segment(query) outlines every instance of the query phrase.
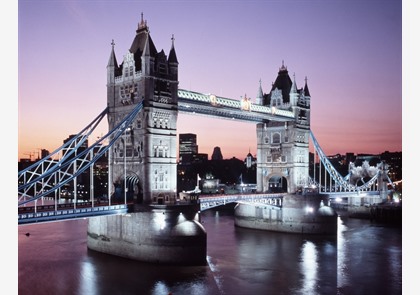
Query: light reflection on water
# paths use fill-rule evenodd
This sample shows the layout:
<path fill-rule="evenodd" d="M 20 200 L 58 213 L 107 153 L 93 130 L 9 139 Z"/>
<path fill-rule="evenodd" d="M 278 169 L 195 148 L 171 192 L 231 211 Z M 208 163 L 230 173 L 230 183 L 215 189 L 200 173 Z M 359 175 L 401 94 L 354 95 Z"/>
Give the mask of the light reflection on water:
<path fill-rule="evenodd" d="M 347 265 L 347 263 L 346 259 L 351 257 L 347 256 L 347 252 L 344 234 L 347 229 L 347 228 L 343 223 L 342 219 L 338 217 L 337 222 L 337 287 L 339 290 L 348 284 L 346 277 L 347 273 L 348 270 L 346 269 Z"/>
<path fill-rule="evenodd" d="M 19 294 L 151 294 L 155 295 L 184 294 L 212 295 L 217 294 L 328 294 L 401 294 L 402 286 L 402 245 L 400 229 L 372 225 L 369 221 L 338 218 L 338 233 L 336 237 L 299 235 L 254 230 L 235 227 L 231 211 L 206 211 L 202 213 L 202 223 L 207 232 L 207 266 L 188 267 L 155 265 L 142 263 L 88 250 L 86 244 L 87 220 L 75 220 L 33 225 L 19 226 Z M 31 233 L 30 237 L 25 236 L 26 231 Z"/>
<path fill-rule="evenodd" d="M 301 294 L 316 294 L 316 285 L 318 280 L 317 276 L 318 270 L 318 255 L 316 247 L 314 243 L 309 241 L 305 241 L 302 247 L 301 254 L 300 270 L 303 276 L 303 280 Z"/>

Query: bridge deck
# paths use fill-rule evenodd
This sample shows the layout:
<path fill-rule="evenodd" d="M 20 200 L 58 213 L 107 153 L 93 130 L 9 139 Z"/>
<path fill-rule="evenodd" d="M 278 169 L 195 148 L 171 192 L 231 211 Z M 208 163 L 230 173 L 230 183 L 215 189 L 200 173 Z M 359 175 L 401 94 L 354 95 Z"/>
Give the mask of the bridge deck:
<path fill-rule="evenodd" d="M 88 201 L 86 204 L 80 205 L 80 204 L 75 207 L 71 203 L 67 204 L 60 204 L 56 211 L 54 205 L 37 206 L 37 210 L 32 206 L 18 208 L 18 224 L 29 224 L 43 222 L 63 220 L 91 217 L 95 216 L 127 213 L 129 209 L 129 204 L 111 204 L 113 205 L 105 204 L 93 206 Z"/>

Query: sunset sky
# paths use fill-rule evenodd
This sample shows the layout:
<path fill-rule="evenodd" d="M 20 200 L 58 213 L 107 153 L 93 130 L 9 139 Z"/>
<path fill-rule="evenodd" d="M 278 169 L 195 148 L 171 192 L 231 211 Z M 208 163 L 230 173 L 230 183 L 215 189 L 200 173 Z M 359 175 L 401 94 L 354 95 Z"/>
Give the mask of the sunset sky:
<path fill-rule="evenodd" d="M 55 151 L 70 134 L 77 133 L 106 107 L 106 67 L 111 50 L 111 41 L 115 40 L 116 60 L 121 63 L 131 44 L 142 12 L 147 21 L 156 47 L 168 54 L 171 46 L 171 36 L 175 35 L 175 47 L 179 63 L 179 88 L 239 99 L 246 94 L 254 102 L 260 79 L 264 91 L 268 92 L 283 61 L 291 76 L 296 75 L 298 87 L 302 87 L 306 76 L 311 96 L 311 129 L 327 155 L 350 152 L 375 154 L 385 151 L 403 151 L 404 205 L 404 237 L 410 237 L 417 221 L 418 195 L 416 170 L 418 166 L 417 135 L 418 74 L 420 45 L 418 16 L 420 0 L 226 0 L 222 1 L 174 0 L 127 1 L 123 0 L 1 0 L 2 60 L 2 154 L 7 166 L 3 171 L 16 171 L 16 158 L 28 158 L 30 153 L 37 153 L 40 148 Z M 211 154 L 215 145 L 220 147 L 224 158 L 236 157 L 243 159 L 249 151 L 256 153 L 256 130 L 254 125 L 181 114 L 178 119 L 178 133 L 197 133 L 199 152 Z M 7 243 L 3 261 L 11 262 L 10 256 L 15 252 L 15 261 L 4 266 L 7 274 L 14 277 L 3 280 L 7 283 L 14 282 L 17 291 L 17 236 L 15 210 L 3 210 L 3 228 L 12 229 L 7 233 L 8 241 L 15 234 L 16 244 Z M 420 246 L 414 238 L 404 243 L 404 272 L 404 285 L 407 290 L 418 287 L 418 279 L 409 264 L 414 262 Z M 9 209 L 16 205 L 13 197 L 17 181 L 13 173 L 2 173 Z M 95 136 L 108 132 L 104 124 Z"/>
<path fill-rule="evenodd" d="M 18 0 L 18 158 L 29 158 L 28 153 L 37 153 L 42 148 L 51 152 L 60 146 L 68 135 L 77 133 L 106 107 L 106 67 L 111 50 L 111 41 L 114 39 L 117 62 L 121 63 L 131 44 L 142 12 L 149 26 L 156 49 L 169 53 L 173 33 L 175 38 L 175 48 L 179 63 L 179 88 L 238 99 L 246 94 L 254 102 L 260 78 L 264 92 L 268 93 L 283 62 L 292 78 L 295 73 L 298 88 L 303 87 L 306 76 L 311 96 L 311 128 L 325 153 L 329 155 L 348 152 L 377 154 L 386 151 L 402 151 L 402 2 L 398 0 L 340 1 L 327 0 L 239 1 L 64 1 Z M 210 157 L 214 147 L 219 146 L 225 159 L 233 157 L 243 159 L 249 151 L 256 154 L 256 129 L 253 123 L 241 123 L 192 115 L 180 114 L 178 118 L 178 133 L 196 133 L 200 153 L 208 153 Z M 107 125 L 105 121 L 95 136 L 107 133 Z"/>

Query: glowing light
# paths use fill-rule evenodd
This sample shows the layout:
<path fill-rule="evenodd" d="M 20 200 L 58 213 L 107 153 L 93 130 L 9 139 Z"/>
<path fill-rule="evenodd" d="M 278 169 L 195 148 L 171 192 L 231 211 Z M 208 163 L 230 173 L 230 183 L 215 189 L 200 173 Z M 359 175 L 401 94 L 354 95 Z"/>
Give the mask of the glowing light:
<path fill-rule="evenodd" d="M 313 212 L 313 208 L 311 207 L 306 207 L 306 212 L 308 213 L 312 213 Z"/>
<path fill-rule="evenodd" d="M 187 221 L 187 220 L 183 214 L 183 213 L 180 212 L 180 213 L 177 218 L 177 224 L 179 224 L 183 222 Z"/>
<path fill-rule="evenodd" d="M 157 214 L 156 217 L 156 221 L 158 225 L 161 230 L 165 228 L 166 225 L 164 213 L 160 214 Z"/>

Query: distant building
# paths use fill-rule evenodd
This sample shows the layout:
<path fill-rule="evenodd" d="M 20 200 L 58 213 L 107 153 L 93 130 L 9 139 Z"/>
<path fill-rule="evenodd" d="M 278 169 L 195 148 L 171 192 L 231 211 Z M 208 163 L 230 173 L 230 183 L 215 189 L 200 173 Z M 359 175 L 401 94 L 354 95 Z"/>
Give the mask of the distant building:
<path fill-rule="evenodd" d="M 81 153 L 88 148 L 88 140 L 86 140 L 86 142 L 85 140 L 77 150 L 77 154 L 80 154 Z M 69 135 L 69 137 L 68 138 L 63 140 L 63 144 L 65 144 L 74 138 L 76 135 L 72 134 L 74 135 Z M 70 146 L 69 149 L 73 149 L 73 146 Z"/>
<path fill-rule="evenodd" d="M 220 147 L 216 146 L 217 147 L 214 147 L 213 153 L 211 157 L 211 160 L 223 160 L 223 158 Z"/>
<path fill-rule="evenodd" d="M 208 161 L 208 154 L 204 153 L 199 153 L 194 156 L 193 163 L 204 163 Z"/>
<path fill-rule="evenodd" d="M 251 167 L 256 165 L 256 158 L 249 152 L 246 157 L 244 161 L 246 166 L 248 169 L 251 168 Z"/>
<path fill-rule="evenodd" d="M 184 165 L 188 165 L 192 163 L 198 154 L 198 151 L 197 138 L 196 134 L 190 133 L 185 133 L 183 134 L 179 134 L 179 164 Z"/>

